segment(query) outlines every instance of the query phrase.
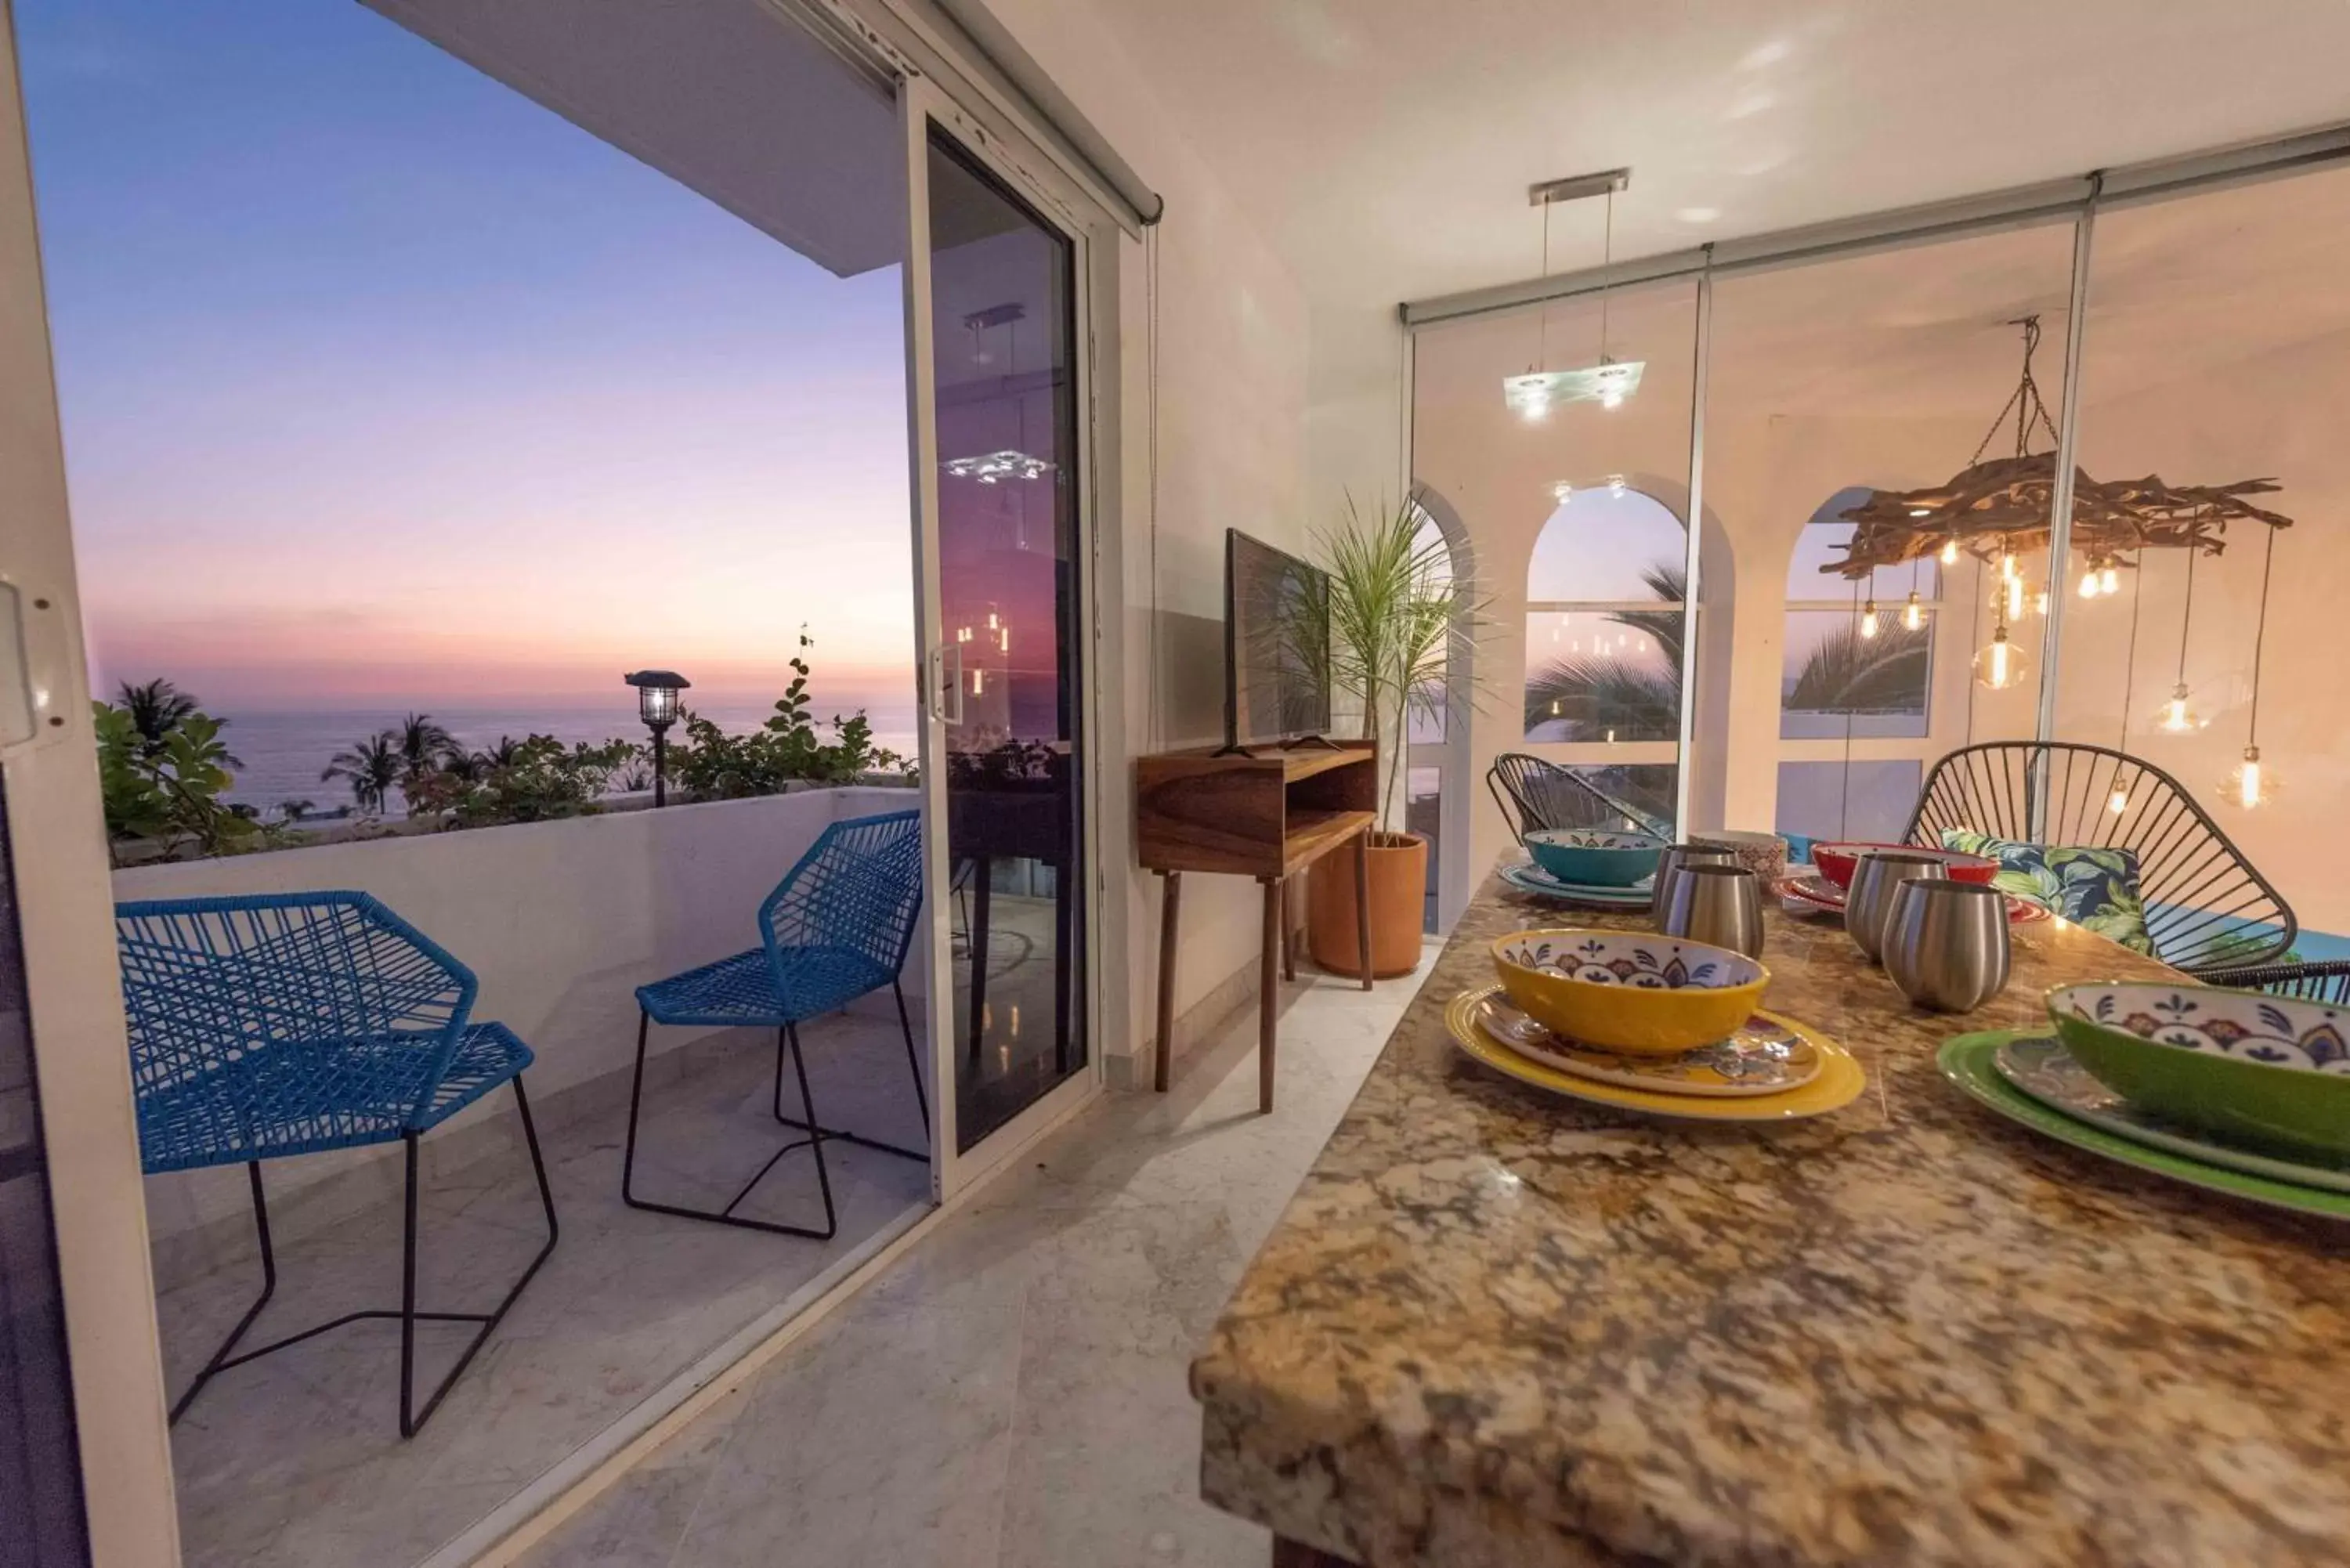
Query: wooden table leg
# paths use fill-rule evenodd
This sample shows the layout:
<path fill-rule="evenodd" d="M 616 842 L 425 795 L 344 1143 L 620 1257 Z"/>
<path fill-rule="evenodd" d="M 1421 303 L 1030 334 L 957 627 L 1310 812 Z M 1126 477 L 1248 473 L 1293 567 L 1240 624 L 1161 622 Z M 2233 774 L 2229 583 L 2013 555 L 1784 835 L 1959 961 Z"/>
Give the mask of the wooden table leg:
<path fill-rule="evenodd" d="M 1371 991 L 1374 985 L 1368 885 L 1370 872 L 1369 864 L 1370 829 L 1366 828 L 1357 841 L 1357 887 L 1356 893 L 1361 984 L 1364 991 Z"/>
<path fill-rule="evenodd" d="M 1295 932 L 1289 920 L 1288 881 L 1281 882 L 1282 971 L 1284 982 L 1293 982 L 1296 980 L 1295 952 L 1297 944 Z"/>
<path fill-rule="evenodd" d="M 1261 968 L 1260 1025 L 1260 1113 L 1268 1114 L 1273 1110 L 1276 1042 L 1279 958 L 1284 916 L 1280 879 L 1263 879 L 1263 953 Z"/>
<path fill-rule="evenodd" d="M 1159 969 L 1155 1084 L 1155 1092 L 1165 1093 L 1169 1090 L 1174 1015 L 1180 872 L 1162 872 L 1162 925 Z"/>

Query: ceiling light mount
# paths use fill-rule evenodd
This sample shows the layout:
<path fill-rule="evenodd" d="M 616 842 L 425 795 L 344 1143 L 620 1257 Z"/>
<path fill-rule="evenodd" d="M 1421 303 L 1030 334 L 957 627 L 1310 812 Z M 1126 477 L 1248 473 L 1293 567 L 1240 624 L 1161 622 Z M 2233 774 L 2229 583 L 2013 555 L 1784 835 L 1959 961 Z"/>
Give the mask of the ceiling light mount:
<path fill-rule="evenodd" d="M 1528 188 L 1529 205 L 1537 207 L 1621 192 L 1628 188 L 1632 171 L 1628 166 L 1534 183 Z"/>

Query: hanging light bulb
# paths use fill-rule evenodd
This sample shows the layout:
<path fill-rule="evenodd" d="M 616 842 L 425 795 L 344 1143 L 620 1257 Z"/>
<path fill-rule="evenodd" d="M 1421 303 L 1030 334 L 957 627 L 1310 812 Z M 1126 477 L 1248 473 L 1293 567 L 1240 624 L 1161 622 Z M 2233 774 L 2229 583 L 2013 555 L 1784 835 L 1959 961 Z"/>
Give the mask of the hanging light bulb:
<path fill-rule="evenodd" d="M 1944 543 L 1939 556 L 1940 563 L 1945 566 L 1953 566 L 1957 563 L 1959 553 L 1958 542 L 1955 537 Z"/>
<path fill-rule="evenodd" d="M 2093 568 L 2084 572 L 2079 587 L 2079 597 L 2085 600 L 2093 599 L 2099 596 L 2100 588 L 2099 574 Z"/>
<path fill-rule="evenodd" d="M 2100 593 L 2110 596 L 2118 594 L 2120 586 L 2117 566 L 2108 562 L 2100 571 Z"/>
<path fill-rule="evenodd" d="M 1868 600 L 1859 621 L 1858 633 L 1863 639 L 1873 639 L 1877 636 L 1880 628 L 1880 618 L 1874 597 Z"/>
<path fill-rule="evenodd" d="M 2204 722 L 2191 705 L 2191 695 L 2188 684 L 2181 680 L 2175 688 L 2170 697 L 2165 701 L 2156 717 L 2155 727 L 2168 733 L 2184 733 L 2201 728 Z"/>
<path fill-rule="evenodd" d="M 2229 804 L 2246 809 L 2255 809 L 2272 802 L 2276 794 L 2276 782 L 2261 759 L 2260 748 L 2254 743 L 2245 747 L 2241 763 L 2230 772 L 2225 783 L 2223 797 Z"/>
<path fill-rule="evenodd" d="M 2027 670 L 2027 663 L 2021 651 L 2011 640 L 2007 626 L 2002 622 L 1995 627 L 1992 640 L 1977 654 L 1973 662 L 1975 680 L 1984 688 L 1995 691 L 2008 690 L 2021 684 Z"/>
<path fill-rule="evenodd" d="M 2106 805 L 2109 812 L 2116 816 L 2126 813 L 2130 804 L 2128 792 L 2117 783 L 2109 794 Z"/>
<path fill-rule="evenodd" d="M 2003 551 L 2001 557 L 2000 566 L 2002 578 L 2006 581 L 2015 581 L 2018 576 L 2014 556 L 2012 553 Z"/>
<path fill-rule="evenodd" d="M 2033 603 L 2034 613 L 2043 617 L 2048 615 L 2050 601 L 2050 591 L 2043 587 L 2035 593 Z"/>
<path fill-rule="evenodd" d="M 2020 577 L 2011 576 L 2005 581 L 2004 591 L 2007 619 L 2020 619 L 2023 614 L 2025 600 L 2024 584 Z"/>
<path fill-rule="evenodd" d="M 1918 592 L 1913 588 L 1908 595 L 1902 615 L 1902 624 L 1906 630 L 1916 631 L 1922 629 L 1924 625 L 1924 614 Z"/>

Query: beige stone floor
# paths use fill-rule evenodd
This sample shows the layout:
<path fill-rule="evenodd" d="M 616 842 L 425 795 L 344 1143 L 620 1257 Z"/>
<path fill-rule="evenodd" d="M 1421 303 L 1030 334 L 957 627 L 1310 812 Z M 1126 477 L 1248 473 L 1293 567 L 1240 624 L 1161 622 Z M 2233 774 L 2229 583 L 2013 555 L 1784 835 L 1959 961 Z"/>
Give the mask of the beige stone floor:
<path fill-rule="evenodd" d="M 529 1559 L 530 1568 L 785 1568 L 871 1564 L 897 1568 L 1107 1568 L 1179 1564 L 1263 1568 L 1266 1534 L 1197 1500 L 1198 1414 L 1185 1386 L 1186 1366 L 1243 1270 L 1349 1101 L 1427 969 L 1364 994 L 1342 977 L 1306 978 L 1285 988 L 1276 1111 L 1257 1116 L 1253 1010 L 1237 1018 L 1166 1095 L 1108 1096 L 915 1246 L 877 1282 L 567 1523 Z"/>
<path fill-rule="evenodd" d="M 929 1206 L 928 1165 L 837 1142 L 826 1152 L 841 1224 L 832 1242 L 763 1235 L 628 1209 L 619 1199 L 624 1102 L 595 1124 L 548 1133 L 546 1150 L 562 1231 L 556 1251 L 423 1430 L 408 1443 L 397 1435 L 398 1328 L 391 1323 L 353 1324 L 220 1375 L 172 1432 L 184 1559 L 190 1568 L 411 1568 L 883 1227 Z M 740 1031 L 737 1044 L 696 1048 L 702 1065 L 649 1093 L 638 1169 L 642 1195 L 716 1207 L 788 1137 L 770 1117 L 772 1036 Z M 536 1193 L 520 1148 L 428 1183 L 421 1208 L 420 1305 L 478 1311 L 493 1303 L 544 1239 Z M 279 1288 L 251 1344 L 359 1308 L 399 1303 L 400 1205 L 390 1201 L 319 1234 L 279 1244 Z M 827 1124 L 920 1147 L 923 1136 L 896 1017 L 835 1014 L 802 1031 L 820 1115 Z M 181 1390 L 259 1288 L 258 1264 L 243 1258 L 162 1294 L 158 1306 L 170 1387 Z M 822 1219 L 812 1166 L 805 1151 L 787 1157 L 762 1182 L 744 1211 L 799 1224 Z M 426 1324 L 418 1331 L 420 1398 L 435 1382 L 471 1328 Z"/>

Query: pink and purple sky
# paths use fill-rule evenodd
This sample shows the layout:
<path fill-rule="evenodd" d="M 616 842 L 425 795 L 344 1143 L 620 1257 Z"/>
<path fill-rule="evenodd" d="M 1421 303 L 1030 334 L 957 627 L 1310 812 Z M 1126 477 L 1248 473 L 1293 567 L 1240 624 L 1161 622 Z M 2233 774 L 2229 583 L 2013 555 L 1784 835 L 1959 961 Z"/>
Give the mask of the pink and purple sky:
<path fill-rule="evenodd" d="M 688 673 L 702 701 L 768 701 L 780 691 L 802 622 L 816 639 L 817 706 L 910 707 L 913 639 L 899 275 L 893 266 L 845 282 L 672 182 L 348 0 L 21 0 L 16 9 L 94 685 L 168 676 L 219 711 L 618 703 L 621 671 L 652 664 Z"/>

